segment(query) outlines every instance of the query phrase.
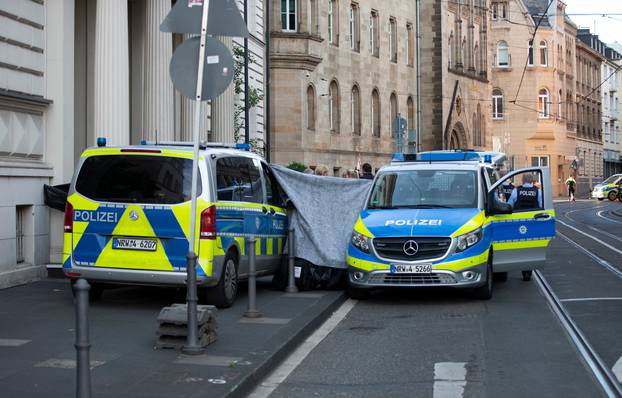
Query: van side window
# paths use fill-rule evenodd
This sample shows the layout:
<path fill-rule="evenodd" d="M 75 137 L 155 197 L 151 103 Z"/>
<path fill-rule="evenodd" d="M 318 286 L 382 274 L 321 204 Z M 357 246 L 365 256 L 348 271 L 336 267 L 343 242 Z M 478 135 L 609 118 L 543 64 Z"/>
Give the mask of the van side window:
<path fill-rule="evenodd" d="M 264 174 L 264 178 L 266 185 L 266 195 L 267 203 L 274 206 L 283 207 L 283 201 L 278 183 L 275 178 L 268 166 L 264 163 L 262 163 L 262 169 Z"/>
<path fill-rule="evenodd" d="M 259 168 L 254 163 L 252 159 L 243 157 L 225 157 L 217 160 L 216 165 L 216 176 L 217 196 L 219 201 L 235 201 L 259 203 L 263 203 L 263 195 Z"/>

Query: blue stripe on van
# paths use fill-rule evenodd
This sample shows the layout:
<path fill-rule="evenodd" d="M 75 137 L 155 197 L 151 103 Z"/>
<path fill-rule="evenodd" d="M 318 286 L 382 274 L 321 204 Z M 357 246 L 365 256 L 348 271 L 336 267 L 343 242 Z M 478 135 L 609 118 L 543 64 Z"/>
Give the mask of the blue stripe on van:
<path fill-rule="evenodd" d="M 162 245 L 166 255 L 173 268 L 186 268 L 186 258 L 189 248 L 189 243 L 176 217 L 171 209 L 143 209 L 144 212 L 155 234 L 159 239 Z"/>

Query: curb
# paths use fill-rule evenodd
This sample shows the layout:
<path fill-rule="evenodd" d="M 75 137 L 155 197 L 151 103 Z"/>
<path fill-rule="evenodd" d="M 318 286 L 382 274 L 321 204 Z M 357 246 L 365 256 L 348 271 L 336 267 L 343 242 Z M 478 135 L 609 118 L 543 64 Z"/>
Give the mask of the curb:
<path fill-rule="evenodd" d="M 317 308 L 324 308 L 310 318 L 308 317 L 303 317 L 295 322 L 298 329 L 292 337 L 290 332 L 284 330 L 272 337 L 264 347 L 270 348 L 277 347 L 277 349 L 270 355 L 260 360 L 260 364 L 248 374 L 244 376 L 238 384 L 234 386 L 225 394 L 221 397 L 228 398 L 237 398 L 247 396 L 255 387 L 259 385 L 268 374 L 273 370 L 327 319 L 331 316 L 334 311 L 347 299 L 345 291 L 335 298 L 329 298 L 321 300 L 312 307 L 311 312 L 315 312 Z M 331 304 L 326 304 L 327 299 L 333 300 Z"/>

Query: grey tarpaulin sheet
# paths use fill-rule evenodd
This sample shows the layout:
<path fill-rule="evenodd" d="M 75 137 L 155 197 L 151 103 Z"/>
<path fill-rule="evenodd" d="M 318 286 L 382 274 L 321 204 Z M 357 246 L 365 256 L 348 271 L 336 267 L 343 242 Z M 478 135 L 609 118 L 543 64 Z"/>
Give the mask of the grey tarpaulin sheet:
<path fill-rule="evenodd" d="M 289 220 L 295 234 L 295 241 L 296 257 L 306 260 L 313 264 L 335 268 L 346 268 L 346 253 L 352 231 L 371 185 L 371 180 L 353 179 L 347 179 L 332 177 L 323 177 L 301 173 L 278 165 L 271 165 L 272 169 L 279 183 L 296 209 L 289 212 Z"/>

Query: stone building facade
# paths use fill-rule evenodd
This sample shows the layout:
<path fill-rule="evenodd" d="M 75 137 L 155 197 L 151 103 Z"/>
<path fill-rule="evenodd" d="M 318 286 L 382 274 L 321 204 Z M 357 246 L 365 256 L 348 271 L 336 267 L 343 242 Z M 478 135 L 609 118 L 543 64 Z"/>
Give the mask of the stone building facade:
<path fill-rule="evenodd" d="M 564 181 L 574 170 L 576 155 L 576 108 L 574 104 L 577 93 L 575 87 L 576 75 L 576 26 L 565 16 L 565 3 L 556 0 L 549 6 L 548 0 L 505 0 L 492 2 L 492 7 L 497 9 L 497 16 L 491 23 L 490 43 L 492 58 L 492 148 L 507 153 L 513 168 L 532 166 L 550 166 L 554 195 L 562 195 L 565 191 Z M 541 18 L 542 19 L 534 37 L 534 32 Z"/>
<path fill-rule="evenodd" d="M 617 174 L 622 172 L 622 162 L 620 158 L 620 146 L 622 141 L 620 139 L 620 101 L 619 94 L 620 81 L 622 74 L 619 70 L 622 59 L 622 54 L 609 46 L 604 46 L 605 61 L 601 64 L 601 76 L 603 83 L 601 90 L 602 96 L 602 120 L 603 142 L 603 178 L 606 178 L 613 174 Z"/>
<path fill-rule="evenodd" d="M 484 149 L 490 147 L 490 80 L 489 37 L 490 2 L 486 0 L 471 0 L 467 1 L 421 1 L 421 29 L 422 33 L 421 50 L 422 63 L 421 100 L 422 121 L 420 146 L 422 150 L 443 149 Z"/>
<path fill-rule="evenodd" d="M 398 0 L 378 1 L 365 0 L 349 1 L 335 0 L 279 1 L 273 0 L 271 4 L 270 26 L 271 140 L 272 161 L 283 164 L 297 162 L 313 167 L 322 164 L 328 166 L 334 175 L 340 175 L 346 169 L 356 168 L 367 162 L 376 168 L 388 162 L 396 147 L 390 122 L 398 115 L 407 120 L 409 130 L 413 128 L 415 117 L 415 6 L 414 2 Z"/>
<path fill-rule="evenodd" d="M 576 99 L 577 115 L 577 154 L 579 161 L 579 167 L 577 173 L 578 190 L 579 194 L 591 191 L 592 184 L 603 180 L 603 142 L 602 119 L 602 87 L 601 64 L 605 61 L 604 50 L 604 44 L 596 37 L 590 34 L 588 29 L 580 29 L 577 38 L 577 80 L 576 87 L 577 95 Z"/>

